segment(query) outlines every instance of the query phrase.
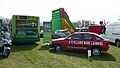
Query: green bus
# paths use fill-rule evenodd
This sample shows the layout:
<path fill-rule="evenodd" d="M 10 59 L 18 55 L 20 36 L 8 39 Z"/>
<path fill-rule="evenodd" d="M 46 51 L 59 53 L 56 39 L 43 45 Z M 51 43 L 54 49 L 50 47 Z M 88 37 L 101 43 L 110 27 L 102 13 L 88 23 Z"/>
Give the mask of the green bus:
<path fill-rule="evenodd" d="M 33 43 L 40 40 L 40 26 L 39 17 L 35 16 L 20 15 L 14 15 L 13 14 L 11 23 L 12 27 L 11 26 L 12 30 L 12 42 L 15 43 Z"/>

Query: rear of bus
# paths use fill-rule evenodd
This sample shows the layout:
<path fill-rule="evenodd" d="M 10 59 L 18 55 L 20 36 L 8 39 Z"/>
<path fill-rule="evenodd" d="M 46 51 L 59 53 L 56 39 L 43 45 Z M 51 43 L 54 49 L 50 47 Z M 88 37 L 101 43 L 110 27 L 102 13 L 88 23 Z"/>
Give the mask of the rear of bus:
<path fill-rule="evenodd" d="M 19 15 L 13 15 L 12 20 L 12 39 L 13 43 L 33 43 L 40 40 L 40 28 L 39 17 L 35 16 L 31 16 Z"/>

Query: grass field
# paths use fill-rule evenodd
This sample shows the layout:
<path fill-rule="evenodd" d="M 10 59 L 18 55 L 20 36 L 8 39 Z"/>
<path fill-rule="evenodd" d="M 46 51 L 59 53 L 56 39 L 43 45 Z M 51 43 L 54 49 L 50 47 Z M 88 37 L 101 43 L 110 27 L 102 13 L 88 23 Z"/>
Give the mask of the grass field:
<path fill-rule="evenodd" d="M 90 62 L 87 58 L 87 53 L 85 52 L 66 51 L 58 52 L 55 51 L 46 46 L 44 46 L 42 42 L 43 41 L 41 38 L 41 42 L 37 42 L 37 44 L 25 44 L 13 45 L 11 46 L 12 50 L 12 51 L 9 57 L 7 58 L 3 58 L 0 53 L 0 68 L 120 68 L 120 48 L 112 45 L 110 45 L 110 48 L 108 52 L 107 53 L 105 52 L 103 53 L 99 56 L 93 56 L 92 55 L 91 60 Z"/>

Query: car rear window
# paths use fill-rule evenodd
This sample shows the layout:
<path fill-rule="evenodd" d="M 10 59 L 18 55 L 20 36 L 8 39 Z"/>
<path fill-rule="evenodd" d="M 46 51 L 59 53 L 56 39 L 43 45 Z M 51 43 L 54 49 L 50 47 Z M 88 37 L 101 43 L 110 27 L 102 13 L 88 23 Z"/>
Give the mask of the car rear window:
<path fill-rule="evenodd" d="M 99 41 L 102 40 L 100 37 L 93 35 L 92 35 L 95 39 L 95 40 Z"/>
<path fill-rule="evenodd" d="M 93 40 L 93 39 L 90 34 L 83 34 L 82 36 L 82 40 Z"/>

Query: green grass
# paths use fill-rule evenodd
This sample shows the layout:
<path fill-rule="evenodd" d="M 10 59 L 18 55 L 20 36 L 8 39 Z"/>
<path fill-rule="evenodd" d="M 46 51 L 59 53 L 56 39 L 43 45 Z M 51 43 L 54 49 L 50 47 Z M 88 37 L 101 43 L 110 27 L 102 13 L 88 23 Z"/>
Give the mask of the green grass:
<path fill-rule="evenodd" d="M 22 44 L 11 46 L 12 50 L 12 51 L 9 57 L 7 58 L 3 58 L 0 53 L 0 68 L 120 68 L 120 48 L 112 45 L 110 45 L 110 49 L 109 50 L 106 54 L 106 52 L 103 53 L 99 56 L 93 56 L 92 55 L 91 60 L 90 62 L 87 58 L 87 53 L 85 52 L 68 51 L 57 52 L 53 50 L 48 47 L 43 45 L 42 42 L 43 41 L 41 38 L 41 42 L 37 42 L 37 44 Z"/>

